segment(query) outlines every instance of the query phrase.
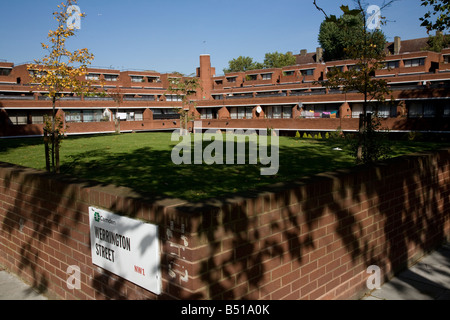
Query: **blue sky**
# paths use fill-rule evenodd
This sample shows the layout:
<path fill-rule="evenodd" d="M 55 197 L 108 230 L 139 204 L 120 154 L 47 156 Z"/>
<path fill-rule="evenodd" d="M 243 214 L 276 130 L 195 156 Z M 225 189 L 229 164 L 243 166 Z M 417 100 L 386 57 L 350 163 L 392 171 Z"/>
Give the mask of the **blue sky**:
<path fill-rule="evenodd" d="M 320 25 L 325 17 L 313 6 L 313 0 L 190 0 L 78 0 L 79 7 L 88 15 L 82 20 L 81 30 L 68 43 L 70 49 L 88 48 L 95 56 L 93 66 L 133 69 L 154 70 L 161 72 L 179 71 L 185 74 L 192 74 L 199 65 L 199 54 L 210 53 L 213 66 L 220 75 L 224 68 L 228 66 L 228 61 L 239 56 L 251 56 L 254 60 L 262 62 L 266 52 L 292 52 L 299 53 L 301 49 L 315 50 L 318 45 L 317 39 Z M 46 42 L 48 31 L 55 28 L 56 22 L 51 14 L 62 0 L 24 0 L 18 1 L 0 0 L 0 10 L 2 17 L 0 21 L 0 58 L 17 64 L 43 57 L 45 53 L 40 46 L 40 42 Z M 428 36 L 424 27 L 420 27 L 419 19 L 427 10 L 420 6 L 420 0 L 400 0 L 382 12 L 389 22 L 383 29 L 390 42 L 396 36 L 400 36 L 403 40 Z M 354 2 L 350 0 L 317 0 L 318 4 L 329 14 L 341 15 L 340 5 L 345 4 L 353 7 Z M 382 5 L 383 0 L 366 0 L 368 4 Z"/>

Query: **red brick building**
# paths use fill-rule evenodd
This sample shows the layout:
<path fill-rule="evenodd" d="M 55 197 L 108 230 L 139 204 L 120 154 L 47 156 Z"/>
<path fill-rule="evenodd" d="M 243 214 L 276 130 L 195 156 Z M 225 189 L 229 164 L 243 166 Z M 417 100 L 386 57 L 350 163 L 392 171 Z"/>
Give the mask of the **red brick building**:
<path fill-rule="evenodd" d="M 326 79 L 327 71 L 335 67 L 345 70 L 352 67 L 357 62 L 350 60 L 335 61 L 324 63 L 322 57 L 322 49 L 318 48 L 316 52 L 310 53 L 303 49 L 297 57 L 297 65 L 276 69 L 268 69 L 231 73 L 217 77 L 208 55 L 201 55 L 196 77 L 200 79 L 202 87 L 192 99 L 197 101 L 191 111 L 198 119 L 203 119 L 203 128 L 225 129 L 244 128 L 271 128 L 283 131 L 333 131 L 339 128 L 345 131 L 357 131 L 358 119 L 362 111 L 363 96 L 355 92 L 345 93 L 324 88 L 317 81 Z M 121 128 L 123 132 L 135 131 L 172 130 L 180 126 L 180 118 L 175 108 L 181 108 L 181 98 L 167 91 L 170 79 L 181 75 L 174 74 L 163 74 L 153 71 L 126 71 L 92 68 L 86 77 L 91 80 L 103 82 L 106 91 L 119 88 L 124 95 L 124 100 L 117 113 L 117 105 L 112 98 L 101 94 L 80 96 L 68 92 L 58 103 L 58 113 L 63 116 L 68 134 L 102 133 L 114 132 L 114 117 L 121 118 Z M 424 132 L 450 132 L 450 47 L 440 53 L 425 51 L 428 38 L 401 41 L 397 36 L 394 42 L 386 44 L 389 54 L 386 60 L 386 69 L 378 71 L 375 76 L 388 80 L 395 102 L 374 106 L 384 121 L 383 125 L 393 132 L 419 131 Z M 51 115 L 51 101 L 32 83 L 27 65 L 16 65 L 8 62 L 0 62 L 0 136 L 42 135 L 44 114 Z"/>

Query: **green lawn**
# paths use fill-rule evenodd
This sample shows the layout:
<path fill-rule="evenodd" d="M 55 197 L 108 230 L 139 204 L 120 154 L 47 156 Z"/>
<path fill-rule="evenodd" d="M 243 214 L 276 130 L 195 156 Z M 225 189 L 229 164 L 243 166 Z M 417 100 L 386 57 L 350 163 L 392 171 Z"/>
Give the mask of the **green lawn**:
<path fill-rule="evenodd" d="M 323 140 L 310 140 L 280 137 L 280 166 L 278 174 L 274 176 L 261 176 L 260 169 L 267 166 L 259 165 L 176 165 L 171 162 L 171 150 L 178 142 L 171 142 L 171 133 L 136 133 L 134 134 L 110 135 L 83 137 L 70 137 L 64 140 L 61 149 L 61 166 L 62 173 L 103 183 L 129 187 L 139 193 L 148 193 L 158 196 L 176 197 L 193 201 L 255 189 L 259 187 L 277 182 L 294 180 L 304 176 L 354 165 L 354 159 L 345 151 L 333 151 L 335 147 L 347 148 L 342 142 Z M 45 169 L 44 149 L 41 137 L 27 139 L 8 139 L 0 140 L 0 161 L 7 162 L 38 169 Z M 394 156 L 432 149 L 442 146 L 436 143 L 425 143 L 399 141 L 393 142 Z M 204 142 L 204 149 L 211 142 Z"/>

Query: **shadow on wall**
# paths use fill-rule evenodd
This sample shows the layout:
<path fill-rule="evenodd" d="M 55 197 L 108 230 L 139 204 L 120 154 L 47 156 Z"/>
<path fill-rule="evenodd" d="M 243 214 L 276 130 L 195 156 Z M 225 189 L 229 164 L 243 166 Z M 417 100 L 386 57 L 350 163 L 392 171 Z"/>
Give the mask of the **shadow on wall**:
<path fill-rule="evenodd" d="M 436 155 L 416 155 L 389 160 L 372 167 L 361 167 L 324 174 L 260 189 L 238 197 L 232 197 L 176 206 L 176 211 L 202 221 L 189 232 L 207 240 L 207 255 L 201 258 L 199 275 L 205 289 L 178 298 L 174 292 L 166 293 L 158 298 L 207 299 L 232 299 L 277 297 L 264 292 L 270 264 L 290 261 L 297 266 L 310 267 L 317 277 L 324 275 L 328 265 L 312 264 L 312 256 L 330 250 L 338 243 L 342 244 L 340 253 L 351 260 L 346 263 L 363 267 L 374 264 L 385 270 L 397 271 L 407 266 L 411 246 L 426 251 L 442 243 L 448 235 L 445 227 L 450 218 L 450 193 L 449 168 L 450 150 L 445 150 Z M 81 212 L 87 212 L 91 189 L 99 187 L 113 188 L 97 182 L 82 182 L 82 187 L 78 187 L 79 180 L 65 176 L 56 176 L 1 163 L 0 168 L 11 169 L 10 173 L 0 177 L 4 187 L 0 189 L 5 199 L 2 210 L 1 235 L 20 247 L 10 249 L 20 253 L 20 261 L 16 267 L 20 275 L 29 274 L 34 288 L 44 293 L 51 287 L 56 275 L 70 265 L 78 265 L 77 254 L 90 254 L 90 242 L 75 230 L 77 225 L 89 234 Z M 144 195 L 137 192 L 143 184 L 150 184 L 159 179 L 158 175 L 164 166 L 154 171 L 143 174 L 133 187 L 134 191 L 123 189 L 127 204 L 120 197 L 108 204 L 108 209 L 118 214 L 136 217 L 142 205 L 157 207 L 164 198 L 148 194 Z M 116 159 L 106 157 L 102 160 L 83 166 L 100 174 L 123 175 L 138 167 L 144 157 L 150 161 L 166 155 L 151 149 L 143 149 L 131 155 L 124 155 Z M 91 278 L 96 293 L 112 299 L 138 298 L 124 288 L 126 281 L 110 273 L 85 266 L 82 272 Z M 44 252 L 43 246 L 52 248 L 68 266 L 56 267 Z M 332 226 L 333 238 L 318 231 L 324 221 Z M 164 227 L 165 220 L 162 213 L 152 222 Z M 341 276 L 348 272 L 337 265 L 333 274 Z M 204 182 L 204 177 L 193 177 L 192 185 Z M 62 240 L 58 246 L 52 238 L 56 235 Z M 180 167 L 174 178 L 188 169 Z M 167 264 L 163 261 L 163 273 L 167 274 Z M 381 231 L 374 233 L 374 225 L 378 225 Z M 221 251 L 225 243 L 231 250 Z M 167 238 L 160 237 L 163 247 Z M 219 166 L 215 174 L 223 174 Z M 178 184 L 174 179 L 168 187 Z M 173 291 L 178 286 L 169 284 Z"/>
<path fill-rule="evenodd" d="M 327 242 L 326 250 L 332 250 L 337 241 L 343 244 L 342 256 L 349 253 L 352 265 L 362 264 L 364 270 L 370 265 L 376 265 L 387 271 L 386 278 L 408 266 L 412 246 L 426 252 L 448 239 L 448 223 L 450 215 L 449 153 L 447 149 L 435 161 L 430 157 L 417 156 L 406 162 L 411 168 L 405 167 L 405 157 L 391 160 L 374 168 L 360 167 L 355 169 L 321 175 L 302 181 L 315 186 L 303 189 L 301 183 L 289 185 L 298 191 L 293 193 L 285 192 L 287 185 L 281 185 L 278 193 L 274 187 L 266 190 L 275 193 L 264 197 L 265 211 L 275 201 L 282 209 L 274 212 L 263 233 L 255 227 L 260 223 L 254 213 L 256 209 L 251 201 L 231 201 L 228 212 L 213 221 L 211 228 L 198 231 L 209 239 L 211 257 L 202 263 L 202 281 L 209 285 L 209 296 L 221 299 L 231 299 L 242 298 L 238 290 L 230 290 L 226 283 L 219 275 L 223 274 L 226 279 L 239 283 L 248 282 L 249 291 L 258 290 L 267 282 L 267 261 L 282 260 L 298 261 L 298 265 L 305 265 L 312 261 L 312 256 L 324 249 L 321 241 Z M 235 248 L 218 263 L 214 252 L 221 253 L 220 240 L 217 234 L 232 241 L 231 248 Z M 320 224 L 333 222 L 337 239 L 329 238 L 317 230 Z M 313 265 L 318 280 L 328 269 L 318 263 Z M 374 226 L 367 223 L 368 219 L 380 224 L 382 237 L 370 231 Z M 343 184 L 341 188 L 330 182 L 330 177 Z M 348 270 L 343 269 L 341 273 L 333 272 L 333 276 L 346 274 Z M 447 171 L 444 181 L 441 168 L 445 166 Z M 236 269 L 243 271 L 236 275 Z M 286 276 L 291 271 L 287 267 Z M 255 199 L 261 195 L 255 194 Z"/>

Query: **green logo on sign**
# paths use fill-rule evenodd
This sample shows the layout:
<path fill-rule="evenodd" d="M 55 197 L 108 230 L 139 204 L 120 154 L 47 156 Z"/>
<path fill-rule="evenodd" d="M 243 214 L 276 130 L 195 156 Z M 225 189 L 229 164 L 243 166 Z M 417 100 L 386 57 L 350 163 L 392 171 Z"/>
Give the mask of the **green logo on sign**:
<path fill-rule="evenodd" d="M 95 212 L 94 217 L 95 221 L 98 222 L 100 221 L 100 217 L 101 218 L 99 213 L 97 212 Z"/>

